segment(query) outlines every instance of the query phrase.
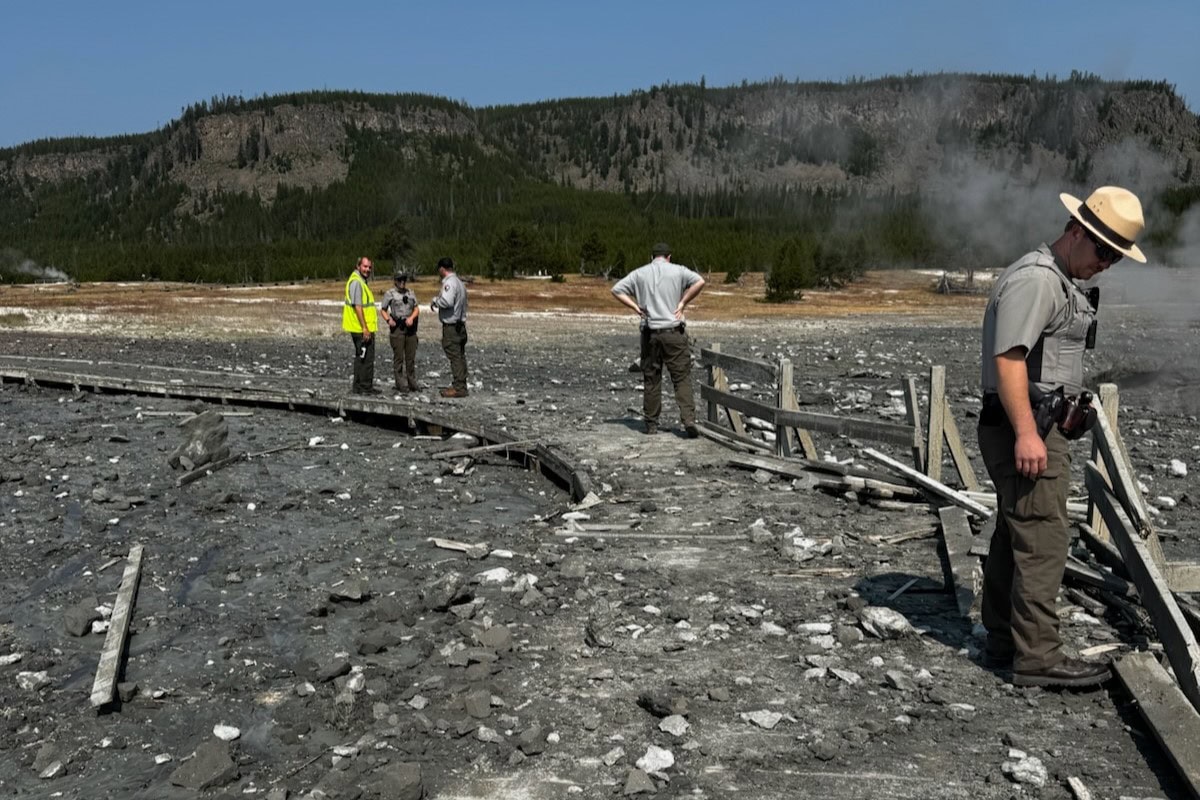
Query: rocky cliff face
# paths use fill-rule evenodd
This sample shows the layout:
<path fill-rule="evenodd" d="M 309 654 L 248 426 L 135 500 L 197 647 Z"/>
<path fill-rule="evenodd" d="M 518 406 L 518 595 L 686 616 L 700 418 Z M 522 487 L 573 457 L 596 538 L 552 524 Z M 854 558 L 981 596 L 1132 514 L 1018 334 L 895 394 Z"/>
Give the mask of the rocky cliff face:
<path fill-rule="evenodd" d="M 344 179 L 354 159 L 351 131 L 380 132 L 409 161 L 433 138 L 454 137 L 518 158 L 530 175 L 579 187 L 612 191 L 748 189 L 771 187 L 909 191 L 981 164 L 1026 183 L 1049 177 L 1087 183 L 1095 172 L 1125 169 L 1131 159 L 1145 170 L 1148 156 L 1164 182 L 1194 181 L 1192 164 L 1200 158 L 1200 129 L 1197 119 L 1167 85 L 1144 83 L 1112 84 L 1084 78 L 1064 81 L 968 76 L 925 76 L 836 85 L 777 82 L 716 90 L 698 86 L 669 86 L 615 98 L 553 101 L 531 105 L 474 110 L 432 98 L 426 105 L 408 98 L 389 107 L 389 97 L 313 103 L 257 102 L 256 107 L 188 117 L 138 142 L 61 152 L 42 146 L 0 151 L 0 183 L 22 187 L 108 173 L 120 180 L 119 160 L 132 160 L 132 173 L 180 184 L 192 198 L 224 192 L 255 193 L 269 203 L 281 185 L 319 189 Z M 469 164 L 446 163 L 447 169 L 469 173 Z"/>

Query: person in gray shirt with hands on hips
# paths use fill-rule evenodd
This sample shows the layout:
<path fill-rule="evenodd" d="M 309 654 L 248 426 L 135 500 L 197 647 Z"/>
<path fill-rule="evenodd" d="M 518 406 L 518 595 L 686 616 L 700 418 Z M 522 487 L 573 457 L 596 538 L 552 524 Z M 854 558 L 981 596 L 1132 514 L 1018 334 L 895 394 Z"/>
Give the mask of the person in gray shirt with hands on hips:
<path fill-rule="evenodd" d="M 681 419 L 688 438 L 699 437 L 691 378 L 691 355 L 683 313 L 686 306 L 699 295 L 705 284 L 704 279 L 691 269 L 671 262 L 671 248 L 661 241 L 653 246 L 651 262 L 631 272 L 613 286 L 612 292 L 616 300 L 637 313 L 648 330 L 649 345 L 641 362 L 643 377 L 645 432 L 651 434 L 657 433 L 661 406 L 662 373 L 664 364 L 670 374 Z"/>

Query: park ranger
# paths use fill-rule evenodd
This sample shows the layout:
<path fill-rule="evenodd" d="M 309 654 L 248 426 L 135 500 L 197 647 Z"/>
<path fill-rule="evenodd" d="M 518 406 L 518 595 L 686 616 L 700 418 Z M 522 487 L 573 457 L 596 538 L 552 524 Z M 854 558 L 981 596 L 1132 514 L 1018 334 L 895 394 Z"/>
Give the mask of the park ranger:
<path fill-rule="evenodd" d="M 419 306 L 415 296 L 407 287 L 408 273 L 398 269 L 394 275 L 395 286 L 386 291 L 381 301 L 380 311 L 389 329 L 389 341 L 393 351 L 393 366 L 394 388 L 400 392 L 415 391 L 421 388 L 415 377 L 415 358 L 419 341 L 418 332 Z"/>
<path fill-rule="evenodd" d="M 981 368 L 983 399 L 978 431 L 980 450 L 996 490 L 998 515 L 985 568 L 981 615 L 987 631 L 985 665 L 1011 671 L 1013 685 L 1076 688 L 1098 685 L 1110 676 L 1108 666 L 1068 657 L 1062 651 L 1055 600 L 1068 556 L 1069 535 L 1066 504 L 1071 464 L 1068 440 L 1080 436 L 1096 420 L 1093 408 L 1081 418 L 1063 411 L 1071 407 L 1086 408 L 1087 396 L 1082 385 L 1084 351 L 1094 345 L 1098 288 L 1085 292 L 1075 282 L 1091 279 L 1125 257 L 1144 263 L 1145 257 L 1134 241 L 1144 228 L 1142 206 L 1132 191 L 1107 185 L 1096 189 L 1084 203 L 1066 193 L 1059 195 L 1070 215 L 1063 232 L 1054 242 L 1027 253 L 1003 271 L 992 289 L 983 319 Z"/>

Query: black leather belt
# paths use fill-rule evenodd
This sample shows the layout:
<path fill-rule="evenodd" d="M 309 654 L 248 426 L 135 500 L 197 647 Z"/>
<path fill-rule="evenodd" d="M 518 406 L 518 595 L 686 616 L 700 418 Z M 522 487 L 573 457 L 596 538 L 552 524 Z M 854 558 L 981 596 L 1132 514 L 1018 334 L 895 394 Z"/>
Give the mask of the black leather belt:
<path fill-rule="evenodd" d="M 685 332 L 685 325 L 682 323 L 673 327 L 661 329 L 651 329 L 649 333 L 654 334 L 670 332 Z"/>

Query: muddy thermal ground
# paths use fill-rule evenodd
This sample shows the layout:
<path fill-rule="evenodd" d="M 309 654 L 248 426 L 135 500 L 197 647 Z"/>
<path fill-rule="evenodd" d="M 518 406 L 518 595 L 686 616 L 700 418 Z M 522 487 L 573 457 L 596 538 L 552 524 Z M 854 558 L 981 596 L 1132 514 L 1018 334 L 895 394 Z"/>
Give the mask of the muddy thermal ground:
<path fill-rule="evenodd" d="M 661 434 L 646 437 L 627 408 L 641 408 L 634 323 L 621 319 L 524 319 L 480 314 L 470 329 L 471 397 L 448 402 L 427 391 L 394 402 L 549 445 L 579 470 L 600 502 L 576 510 L 564 488 L 494 452 L 447 459 L 435 455 L 475 444 L 469 438 L 415 437 L 383 420 L 9 383 L 0 386 L 0 793 L 14 797 L 527 798 L 646 796 L 729 798 L 1068 798 L 1073 776 L 1101 797 L 1178 797 L 1184 791 L 1129 699 L 1116 684 L 1081 695 L 1013 687 L 977 662 L 982 641 L 944 586 L 935 506 L 922 502 L 880 505 L 729 465 L 730 449 L 682 436 L 667 400 Z M 901 378 L 945 364 L 950 403 L 973 461 L 978 334 L 971 314 L 956 320 L 898 317 L 690 326 L 698 344 L 720 343 L 727 354 L 792 359 L 804 408 L 895 421 Z M 1088 374 L 1122 383 L 1121 427 L 1170 558 L 1196 558 L 1196 376 L 1182 360 L 1151 356 L 1148 344 L 1167 334 L 1188 353 L 1200 342 L 1196 327 L 1131 307 L 1112 309 Z M 186 382 L 217 379 L 147 370 L 153 365 L 300 390 L 321 380 L 348 383 L 348 344 L 340 337 L 58 335 L 0 328 L 0 360 L 84 373 L 105 369 Z M 146 550 L 118 703 L 98 715 L 87 702 L 124 558 L 135 543 Z M 206 407 L 226 412 L 230 449 L 260 454 L 181 487 L 166 458 L 184 439 L 179 420 Z M 1154 647 L 1151 628 L 1064 590 L 1059 602 L 1065 641 L 1074 652 L 1105 643 L 1122 650 Z M 442 386 L 447 369 L 432 334 L 418 353 L 423 384 Z M 854 460 L 866 442 L 817 435 L 819 450 Z M 872 608 L 897 611 L 911 627 L 894 631 L 872 623 Z M 768 399 L 773 389 L 731 377 L 744 395 Z M 462 552 L 437 547 L 432 537 L 478 546 Z M 1087 446 L 1076 445 L 1077 474 Z"/>

